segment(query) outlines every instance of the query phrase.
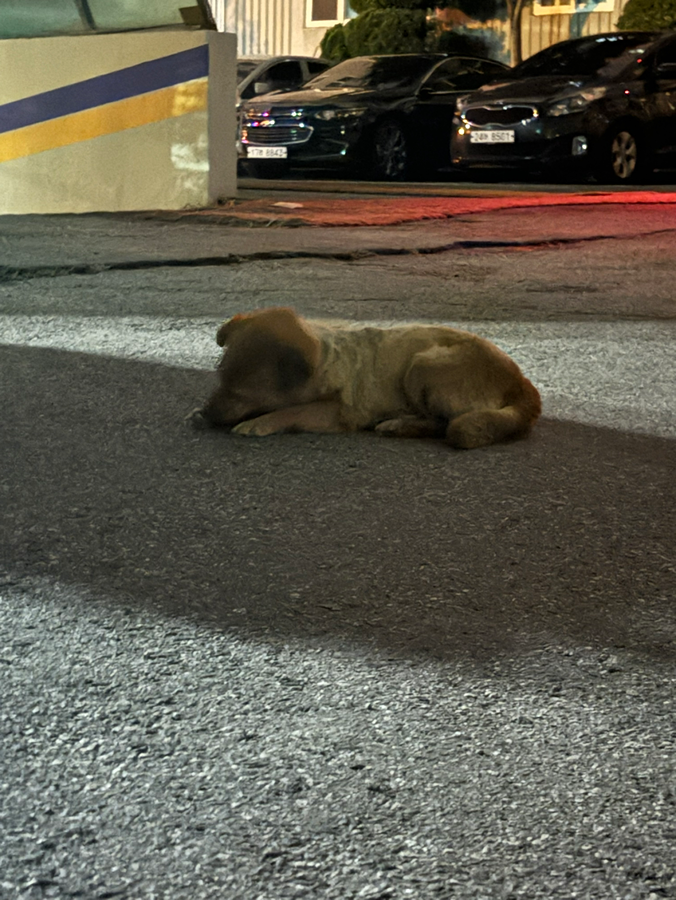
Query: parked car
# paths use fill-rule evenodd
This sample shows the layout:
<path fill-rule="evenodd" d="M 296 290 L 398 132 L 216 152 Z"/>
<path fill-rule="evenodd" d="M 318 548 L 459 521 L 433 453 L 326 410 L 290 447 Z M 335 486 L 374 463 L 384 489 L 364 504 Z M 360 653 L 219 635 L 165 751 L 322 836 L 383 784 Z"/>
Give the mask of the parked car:
<path fill-rule="evenodd" d="M 263 94 L 275 90 L 285 90 L 297 88 L 332 65 L 330 61 L 319 58 L 299 56 L 279 56 L 271 58 L 241 58 L 237 60 L 237 98 L 238 108 L 242 100 L 248 100 L 259 94 Z"/>
<path fill-rule="evenodd" d="M 507 79 L 479 89 L 459 101 L 452 143 L 453 163 L 461 167 L 516 167 L 527 170 L 568 170 L 584 176 L 592 174 L 601 182 L 629 183 L 643 180 L 652 170 L 676 165 L 676 34 L 620 32 L 564 41 L 543 50 L 512 69 Z"/>
<path fill-rule="evenodd" d="M 240 123 L 240 155 L 248 161 L 252 174 L 261 177 L 277 175 L 287 167 L 341 169 L 355 175 L 367 174 L 380 179 L 397 180 L 416 173 L 429 173 L 450 164 L 450 136 L 456 97 L 504 74 L 508 68 L 496 61 L 466 56 L 448 56 L 444 54 L 403 54 L 357 57 L 340 63 L 311 80 L 302 90 L 286 93 L 273 92 L 243 105 Z"/>

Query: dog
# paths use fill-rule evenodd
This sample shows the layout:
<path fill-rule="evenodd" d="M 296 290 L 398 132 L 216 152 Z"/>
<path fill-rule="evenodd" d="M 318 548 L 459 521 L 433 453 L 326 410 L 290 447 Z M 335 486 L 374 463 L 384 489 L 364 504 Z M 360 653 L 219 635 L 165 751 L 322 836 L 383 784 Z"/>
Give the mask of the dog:
<path fill-rule="evenodd" d="M 453 448 L 472 449 L 527 435 L 542 411 L 539 392 L 509 356 L 489 341 L 471 333 L 445 326 L 429 324 L 406 324 L 384 327 L 303 319 L 290 308 L 268 308 L 237 315 L 221 324 L 215 340 L 225 350 L 217 370 L 219 384 L 204 407 L 191 413 L 194 426 L 226 426 L 239 435 L 263 436 L 283 432 L 339 433 L 373 429 L 384 434 L 406 437 L 442 437 Z"/>

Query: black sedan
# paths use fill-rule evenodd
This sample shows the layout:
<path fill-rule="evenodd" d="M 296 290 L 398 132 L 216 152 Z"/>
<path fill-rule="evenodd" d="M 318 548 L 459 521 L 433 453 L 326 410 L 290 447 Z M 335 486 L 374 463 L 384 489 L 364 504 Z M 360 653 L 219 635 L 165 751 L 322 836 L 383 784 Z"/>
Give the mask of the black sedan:
<path fill-rule="evenodd" d="M 460 100 L 451 147 L 454 165 L 461 167 L 516 167 L 532 172 L 536 170 L 593 175 L 602 183 L 629 183 L 644 180 L 653 170 L 676 167 L 676 34 L 620 32 L 565 41 L 549 47 L 512 69 L 508 80 L 486 86 Z"/>
<path fill-rule="evenodd" d="M 250 173 L 258 177 L 276 176 L 288 168 L 335 169 L 385 180 L 398 180 L 415 175 L 424 175 L 450 165 L 450 139 L 453 116 L 458 95 L 504 75 L 508 68 L 496 61 L 479 58 L 438 54 L 403 54 L 399 55 L 358 57 L 343 62 L 314 78 L 299 91 L 270 93 L 243 105 L 240 118 L 239 147 L 240 157 L 247 160 Z"/>

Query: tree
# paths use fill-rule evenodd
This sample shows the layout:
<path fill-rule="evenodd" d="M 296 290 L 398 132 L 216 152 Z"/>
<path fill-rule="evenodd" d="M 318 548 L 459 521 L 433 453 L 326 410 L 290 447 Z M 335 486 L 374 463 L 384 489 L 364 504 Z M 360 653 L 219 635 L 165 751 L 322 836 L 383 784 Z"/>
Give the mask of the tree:
<path fill-rule="evenodd" d="M 504 33 L 493 25 L 494 20 L 512 18 L 514 6 L 518 4 L 518 11 L 516 15 L 520 16 L 522 0 L 436 0 L 435 9 L 440 26 L 430 41 L 430 49 L 451 53 L 464 53 L 505 60 Z M 520 60 L 520 43 L 517 56 Z"/>
<path fill-rule="evenodd" d="M 425 50 L 427 27 L 426 10 L 429 0 L 352 0 L 352 8 L 359 14 L 344 25 L 338 24 L 327 31 L 321 43 L 321 53 L 324 57 L 339 61 L 356 56 L 392 53 L 419 53 Z"/>
<path fill-rule="evenodd" d="M 628 30 L 669 30 L 676 29 L 676 0 L 628 0 L 623 12 L 618 22 L 618 28 Z"/>
<path fill-rule="evenodd" d="M 476 24 L 490 19 L 504 18 L 515 4 L 520 12 L 522 0 L 431 0 L 352 0 L 351 6 L 358 15 L 346 23 L 334 26 L 326 32 L 321 43 L 321 53 L 325 58 L 340 61 L 360 55 L 433 52 L 462 53 L 484 56 L 502 56 L 499 37 L 487 29 L 476 28 Z M 455 25 L 449 27 L 442 11 L 449 10 L 455 14 Z M 474 26 L 469 28 L 457 23 L 458 16 Z M 437 17 L 431 13 L 430 4 L 436 9 Z"/>
<path fill-rule="evenodd" d="M 521 34 L 521 25 L 522 13 L 525 0 L 507 0 L 507 11 L 510 24 L 510 39 L 511 61 L 513 66 L 521 62 L 523 57 L 523 52 Z"/>

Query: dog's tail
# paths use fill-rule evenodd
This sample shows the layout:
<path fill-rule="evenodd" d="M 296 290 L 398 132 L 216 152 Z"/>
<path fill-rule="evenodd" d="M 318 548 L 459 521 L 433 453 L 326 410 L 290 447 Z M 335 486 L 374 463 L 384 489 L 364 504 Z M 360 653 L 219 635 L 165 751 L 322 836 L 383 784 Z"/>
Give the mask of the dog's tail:
<path fill-rule="evenodd" d="M 497 409 L 480 409 L 464 413 L 449 421 L 445 439 L 452 446 L 459 449 L 473 449 L 506 440 L 520 438 L 527 434 L 541 413 L 541 400 L 539 392 L 531 382 L 524 377 L 515 391 L 507 398 L 504 407 Z"/>

